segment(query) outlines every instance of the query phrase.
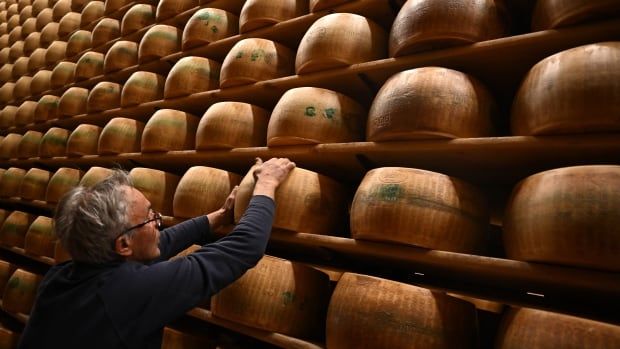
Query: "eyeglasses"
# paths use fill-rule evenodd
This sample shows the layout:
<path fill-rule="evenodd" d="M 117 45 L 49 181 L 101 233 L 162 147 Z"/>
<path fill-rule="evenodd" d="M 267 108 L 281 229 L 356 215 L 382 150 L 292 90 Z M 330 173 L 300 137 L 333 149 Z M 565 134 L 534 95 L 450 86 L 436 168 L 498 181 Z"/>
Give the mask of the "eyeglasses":
<path fill-rule="evenodd" d="M 120 235 L 126 234 L 127 233 L 132 230 L 140 228 L 151 222 L 155 221 L 157 229 L 160 229 L 162 225 L 162 217 L 160 213 L 155 211 L 151 211 L 153 212 L 153 217 L 148 219 L 143 222 L 128 228 L 123 231 Z"/>

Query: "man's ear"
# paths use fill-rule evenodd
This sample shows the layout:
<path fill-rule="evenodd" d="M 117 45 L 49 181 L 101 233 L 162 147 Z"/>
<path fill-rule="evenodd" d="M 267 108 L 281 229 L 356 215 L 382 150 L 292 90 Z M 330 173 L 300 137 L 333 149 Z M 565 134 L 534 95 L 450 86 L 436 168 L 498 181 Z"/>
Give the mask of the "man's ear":
<path fill-rule="evenodd" d="M 124 257 L 129 257 L 133 254 L 132 247 L 132 242 L 130 237 L 125 234 L 122 234 L 122 235 L 115 239 L 115 251 L 120 255 Z"/>

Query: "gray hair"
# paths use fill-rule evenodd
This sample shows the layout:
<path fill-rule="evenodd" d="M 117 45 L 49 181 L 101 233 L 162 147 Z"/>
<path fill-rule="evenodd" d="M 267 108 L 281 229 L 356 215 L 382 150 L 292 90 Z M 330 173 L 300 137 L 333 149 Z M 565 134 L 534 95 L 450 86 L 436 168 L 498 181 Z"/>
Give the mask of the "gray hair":
<path fill-rule="evenodd" d="M 127 213 L 128 203 L 126 191 L 128 187 L 133 187 L 132 182 L 127 172 L 116 168 L 112 175 L 91 187 L 78 186 L 67 193 L 58 204 L 54 219 L 54 229 L 61 243 L 75 261 L 97 264 L 121 260 L 114 248 L 114 242 L 116 238 L 129 224 L 129 219 Z"/>

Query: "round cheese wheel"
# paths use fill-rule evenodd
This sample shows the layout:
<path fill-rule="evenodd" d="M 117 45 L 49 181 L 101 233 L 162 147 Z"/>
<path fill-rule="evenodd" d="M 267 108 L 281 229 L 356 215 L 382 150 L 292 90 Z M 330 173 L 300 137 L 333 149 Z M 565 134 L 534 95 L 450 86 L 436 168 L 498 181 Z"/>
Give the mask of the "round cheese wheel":
<path fill-rule="evenodd" d="M 91 0 L 71 0 L 71 10 L 77 12 L 81 12 L 87 4 L 91 2 Z"/>
<path fill-rule="evenodd" d="M 278 202 L 272 227 L 296 232 L 325 235 L 333 234 L 342 227 L 343 219 L 346 215 L 347 190 L 343 185 L 324 175 L 297 167 L 291 171 L 286 180 L 280 184 L 275 193 L 275 201 Z M 239 222 L 248 205 L 251 198 L 255 182 L 253 175 L 254 166 L 243 179 L 239 187 L 235 201 L 235 207 L 234 212 L 235 222 Z"/>
<path fill-rule="evenodd" d="M 36 31 L 36 18 L 29 18 L 23 22 L 22 26 L 21 35 L 22 33 L 22 38 L 25 38 Z"/>
<path fill-rule="evenodd" d="M 181 50 L 181 41 L 182 33 L 178 28 L 168 25 L 159 24 L 151 27 L 148 30 L 140 41 L 138 54 L 139 60 L 141 64 L 173 54 Z"/>
<path fill-rule="evenodd" d="M 17 5 L 18 3 L 18 10 L 20 13 L 24 11 L 26 8 L 31 7 L 32 2 L 30 1 L 32 0 L 18 0 Z"/>
<path fill-rule="evenodd" d="M 17 149 L 17 158 L 24 159 L 38 157 L 38 150 L 41 139 L 43 135 L 40 131 L 28 130 L 23 136 L 18 144 Z"/>
<path fill-rule="evenodd" d="M 65 129 L 56 127 L 52 127 L 45 133 L 41 140 L 39 148 L 39 157 L 44 158 L 62 156 L 66 155 L 66 146 L 67 142 L 70 132 Z"/>
<path fill-rule="evenodd" d="M 75 79 L 75 72 L 76 64 L 72 62 L 63 61 L 58 63 L 54 68 L 52 72 L 51 81 L 51 87 L 54 89 L 60 88 L 66 85 L 73 83 Z"/>
<path fill-rule="evenodd" d="M 187 22 L 184 28 L 182 38 L 182 46 L 183 50 L 187 50 L 191 48 L 207 44 L 229 37 L 234 36 L 238 34 L 239 18 L 235 15 L 229 12 L 220 9 L 212 8 L 202 8 L 194 13 Z"/>
<path fill-rule="evenodd" d="M 36 18 L 36 26 L 37 30 L 41 31 L 47 24 L 52 23 L 53 19 L 53 10 L 50 8 L 43 8 L 39 13 Z"/>
<path fill-rule="evenodd" d="M 105 3 L 105 8 L 104 13 L 105 15 L 109 15 L 115 12 L 128 5 L 134 3 L 130 0 L 106 0 Z M 150 1 L 144 1 L 147 2 L 152 2 Z"/>
<path fill-rule="evenodd" d="M 210 90 L 218 89 L 219 85 L 219 79 L 221 64 L 213 60 L 207 58 L 192 56 L 188 56 L 180 59 L 172 68 L 167 76 L 164 89 L 164 98 L 174 98 L 193 94 Z"/>
<path fill-rule="evenodd" d="M 19 12 L 17 3 L 14 1 L 7 1 L 7 17 L 10 17 L 18 14 Z"/>
<path fill-rule="evenodd" d="M 26 69 L 32 74 L 46 66 L 45 58 L 47 53 L 47 49 L 43 48 L 36 48 L 30 55 L 28 59 L 24 57 L 23 61 L 26 62 Z"/>
<path fill-rule="evenodd" d="M 79 29 L 81 20 L 81 14 L 76 12 L 70 12 L 65 14 L 59 22 L 59 26 L 58 33 L 59 37 L 65 37 L 75 31 Z"/>
<path fill-rule="evenodd" d="M 5 17 L 0 19 L 4 19 L 3 20 L 0 24 L 0 34 L 3 35 L 7 35 L 9 31 L 8 30 L 8 26 L 5 12 L 0 12 L 0 16 Z"/>
<path fill-rule="evenodd" d="M 80 186 L 91 187 L 100 182 L 104 180 L 113 174 L 113 171 L 109 169 L 101 167 L 93 166 L 83 175 L 79 183 Z"/>
<path fill-rule="evenodd" d="M 326 89 L 311 87 L 292 88 L 284 93 L 272 111 L 267 132 L 267 146 L 306 144 L 335 143 L 363 141 L 367 112 L 360 104 L 348 96 Z"/>
<path fill-rule="evenodd" d="M 116 154 L 140 152 L 140 143 L 142 132 L 144 128 L 144 123 L 132 119 L 117 117 L 108 122 L 101 132 L 98 144 L 98 154 L 102 155 L 107 154 Z"/>
<path fill-rule="evenodd" d="M 605 19 L 611 15 L 620 13 L 620 5 L 617 1 L 611 0 L 600 0 L 596 1 L 582 0 L 540 0 L 535 3 L 532 18 L 532 30 L 537 31 L 569 26 L 600 19 Z"/>
<path fill-rule="evenodd" d="M 163 94 L 165 83 L 165 78 L 162 76 L 155 73 L 143 71 L 136 71 L 127 80 L 123 87 L 121 94 L 121 107 L 127 107 L 144 103 L 163 99 Z"/>
<path fill-rule="evenodd" d="M 102 129 L 101 127 L 95 125 L 85 124 L 78 125 L 69 137 L 67 142 L 66 151 L 67 156 L 74 156 L 93 155 L 97 154 L 99 137 Z"/>
<path fill-rule="evenodd" d="M 23 6 L 20 11 L 19 14 L 20 24 L 24 25 L 23 24 L 27 19 L 32 17 L 32 6 L 28 4 L 24 6 Z"/>
<path fill-rule="evenodd" d="M 37 96 L 51 89 L 51 78 L 52 72 L 48 70 L 40 70 L 34 74 L 30 83 L 30 92 L 32 96 Z"/>
<path fill-rule="evenodd" d="M 11 32 L 16 28 L 18 28 L 20 29 L 19 33 L 21 34 L 21 30 L 20 19 L 18 14 L 16 14 L 11 16 L 10 16 L 8 20 L 7 21 L 7 29 L 10 33 Z"/>
<path fill-rule="evenodd" d="M 53 6 L 53 19 L 55 22 L 59 22 L 67 13 L 71 12 L 71 0 L 57 0 Z"/>
<path fill-rule="evenodd" d="M 390 57 L 402 56 L 421 51 L 468 44 L 502 37 L 510 34 L 510 28 L 507 10 L 504 3 L 493 0 L 478 0 L 470 1 L 462 0 L 452 1 L 448 3 L 429 0 L 422 0 L 418 1 L 407 1 L 401 8 L 392 25 L 389 38 L 389 51 Z"/>
<path fill-rule="evenodd" d="M 530 308 L 513 308 L 504 316 L 496 342 L 496 349 L 521 348 L 538 349 L 549 348 L 615 348 L 620 346 L 620 326 L 578 317 Z"/>
<path fill-rule="evenodd" d="M 193 0 L 159 0 L 157 5 L 156 14 L 156 21 L 161 22 L 167 19 L 175 16 L 191 9 L 197 6 L 197 1 Z"/>
<path fill-rule="evenodd" d="M 26 233 L 24 248 L 26 253 L 41 256 L 53 258 L 54 255 L 55 245 L 58 240 L 53 230 L 52 223 L 53 222 L 52 218 L 44 216 L 38 216 L 32 223 Z"/>
<path fill-rule="evenodd" d="M 32 3 L 32 15 L 33 17 L 37 17 L 39 13 L 45 9 L 50 7 L 49 6 L 48 0 L 34 0 Z"/>
<path fill-rule="evenodd" d="M 24 247 L 24 242 L 26 231 L 32 222 L 34 217 L 28 213 L 20 211 L 13 211 L 5 220 L 0 229 L 0 242 L 11 247 Z"/>
<path fill-rule="evenodd" d="M 25 101 L 19 106 L 17 111 L 15 115 L 15 126 L 25 126 L 34 123 L 34 115 L 36 110 L 37 102 L 33 101 Z"/>
<path fill-rule="evenodd" d="M 0 83 L 5 83 L 13 80 L 12 73 L 13 68 L 13 64 L 7 63 L 0 67 Z"/>
<path fill-rule="evenodd" d="M 268 256 L 264 256 L 255 267 L 246 272 L 243 276 L 219 292 L 211 298 L 211 309 L 214 316 L 248 326 L 262 329 L 271 332 L 275 332 L 299 338 L 322 338 L 325 324 L 325 316 L 330 295 L 329 277 L 325 273 L 303 264 Z"/>
<path fill-rule="evenodd" d="M 200 120 L 196 133 L 196 150 L 203 150 L 225 148 L 233 148 L 258 147 L 266 145 L 266 139 L 267 127 L 269 120 L 269 111 L 251 104 L 239 102 L 218 102 L 209 107 Z"/>
<path fill-rule="evenodd" d="M 617 257 L 620 252 L 620 217 L 615 213 L 620 206 L 620 166 L 606 165 L 592 165 L 561 168 L 542 172 L 528 177 L 519 183 L 514 189 L 505 213 L 503 238 L 507 256 L 512 259 L 574 266 L 615 271 L 620 271 L 620 262 Z"/>
<path fill-rule="evenodd" d="M 336 13 L 319 18 L 306 32 L 300 42 L 295 61 L 295 71 L 299 74 L 346 66 L 353 64 L 381 59 L 387 57 L 387 47 L 388 35 L 383 28 L 371 20 L 359 15 L 347 13 Z"/>
<path fill-rule="evenodd" d="M 146 124 L 141 139 L 141 152 L 153 152 L 183 150 L 190 150 L 195 148 L 195 143 L 196 131 L 199 121 L 198 117 L 188 113 L 171 109 L 160 109 L 153 114 Z"/>
<path fill-rule="evenodd" d="M 450 69 L 435 67 L 425 67 L 405 71 L 395 74 L 385 83 L 377 94 L 370 109 L 367 122 L 366 137 L 368 141 L 407 140 L 430 138 L 487 137 L 493 134 L 492 118 L 496 112 L 496 105 L 490 93 L 478 80 L 466 74 Z"/>
<path fill-rule="evenodd" d="M 87 113 L 87 102 L 89 91 L 88 89 L 79 87 L 71 87 L 64 92 L 60 98 L 58 108 L 60 118 L 65 118 L 83 114 Z"/>
<path fill-rule="evenodd" d="M 19 134 L 13 133 L 8 133 L 0 142 L 0 158 L 5 159 L 14 159 L 18 157 L 18 146 L 24 136 Z"/>
<path fill-rule="evenodd" d="M 81 170 L 65 167 L 60 167 L 49 180 L 45 197 L 47 202 L 53 204 L 58 203 L 63 196 L 72 189 L 79 185 L 80 180 L 83 174 Z"/>
<path fill-rule="evenodd" d="M 355 239 L 393 242 L 433 249 L 466 253 L 478 253 L 485 248 L 489 223 L 489 213 L 486 201 L 482 192 L 472 185 L 459 179 L 435 172 L 409 168 L 385 167 L 368 171 L 355 193 L 350 212 L 350 224 L 351 236 Z"/>
<path fill-rule="evenodd" d="M 175 217 L 184 218 L 191 218 L 210 213 L 220 208 L 234 187 L 239 184 L 241 177 L 234 173 L 219 169 L 202 166 L 194 166 L 187 170 L 178 183 L 173 200 L 173 213 Z"/>
<path fill-rule="evenodd" d="M 97 23 L 93 29 L 92 34 L 92 47 L 94 48 L 99 47 L 106 44 L 111 41 L 120 37 L 120 23 L 118 20 L 111 18 L 103 18 Z"/>
<path fill-rule="evenodd" d="M 0 46 L 2 47 L 0 50 L 0 64 L 5 64 L 10 63 L 9 60 L 10 47 L 8 47 L 8 34 L 4 34 L 7 35 L 6 37 L 4 35 L 2 36 L 6 38 L 6 45 Z"/>
<path fill-rule="evenodd" d="M 84 7 L 81 13 L 81 22 L 80 26 L 83 28 L 86 27 L 97 20 L 104 16 L 104 1 L 89 1 Z"/>
<path fill-rule="evenodd" d="M 620 130 L 620 121 L 617 116 L 620 112 L 620 42 L 604 42 L 577 47 L 563 51 L 546 58 L 539 62 L 528 72 L 515 97 L 512 108 L 511 123 L 512 133 L 516 135 L 549 135 L 600 132 L 611 132 Z"/>
<path fill-rule="evenodd" d="M 92 36 L 90 31 L 82 30 L 77 30 L 70 36 L 67 42 L 66 55 L 68 57 L 73 57 L 86 50 L 89 50 L 92 46 Z"/>
<path fill-rule="evenodd" d="M 28 56 L 36 50 L 40 45 L 40 33 L 38 32 L 33 32 L 28 35 L 24 40 L 24 44 L 23 49 L 24 54 Z"/>
<path fill-rule="evenodd" d="M 67 43 L 63 41 L 57 41 L 50 42 L 50 44 L 46 52 L 45 59 L 47 66 L 55 66 L 59 62 L 66 58 L 66 53 Z"/>
<path fill-rule="evenodd" d="M 75 73 L 75 80 L 78 81 L 90 79 L 103 74 L 104 54 L 97 52 L 92 51 L 88 51 L 82 55 L 76 64 Z"/>
<path fill-rule="evenodd" d="M 308 13 L 308 1 L 302 1 L 292 0 L 276 1 L 246 0 L 241 10 L 239 18 L 239 33 L 246 33 L 257 29 L 302 16 Z"/>
<path fill-rule="evenodd" d="M 476 308 L 468 302 L 448 296 L 444 293 L 381 278 L 347 272 L 342 275 L 337 284 L 330 301 L 326 324 L 326 343 L 328 348 L 388 348 L 393 349 L 416 348 L 478 348 Z"/>
<path fill-rule="evenodd" d="M 47 189 L 47 185 L 52 174 L 48 171 L 36 168 L 30 168 L 25 175 L 20 185 L 20 190 L 19 195 L 22 199 L 27 200 L 45 200 L 45 193 Z"/>
<path fill-rule="evenodd" d="M 22 269 L 17 269 L 13 274 L 7 283 L 2 299 L 3 300 L 2 307 L 4 310 L 10 313 L 18 313 L 29 314 L 35 300 L 38 286 L 42 279 L 42 276 L 28 272 Z"/>
<path fill-rule="evenodd" d="M 11 44 L 9 52 L 9 59 L 13 61 L 13 63 L 16 59 L 24 56 L 23 50 L 24 42 L 21 40 L 16 40 Z"/>
<path fill-rule="evenodd" d="M 121 24 L 121 35 L 125 36 L 143 28 L 149 27 L 155 23 L 156 10 L 155 6 L 147 4 L 135 4 L 127 11 L 123 17 Z"/>
<path fill-rule="evenodd" d="M 30 89 L 30 85 L 32 80 L 32 77 L 28 76 L 22 76 L 16 81 L 15 86 L 13 92 L 13 96 L 15 101 L 19 101 L 31 95 Z"/>
<path fill-rule="evenodd" d="M 131 41 L 122 41 L 118 41 L 113 44 L 107 52 L 104 59 L 104 65 L 103 67 L 104 73 L 108 73 L 113 72 L 138 65 L 138 44 Z"/>
<path fill-rule="evenodd" d="M 16 266 L 6 261 L 2 260 L 0 260 L 0 293 L 3 293 L 7 283 L 11 275 L 12 275 L 16 268 Z M 17 343 L 16 342 L 14 346 L 6 346 L 6 348 L 16 348 Z M 7 215 L 8 217 L 8 212 L 4 211 Z M 0 221 L 0 226 L 1 226 L 3 221 L 1 223 Z"/>
<path fill-rule="evenodd" d="M 3 84 L 0 88 L 0 102 L 5 103 L 9 102 L 13 100 L 13 93 L 15 85 L 15 83 L 9 82 Z"/>
<path fill-rule="evenodd" d="M 35 122 L 44 122 L 48 120 L 52 120 L 58 118 L 59 113 L 58 109 L 60 97 L 53 95 L 43 95 L 37 103 L 37 106 L 35 110 Z"/>
<path fill-rule="evenodd" d="M 0 112 L 0 129 L 6 129 L 14 126 L 15 116 L 17 112 L 18 108 L 19 107 L 8 105 L 7 104 Z"/>
<path fill-rule="evenodd" d="M 157 211 L 166 216 L 172 216 L 173 212 L 173 199 L 180 177 L 170 173 L 159 170 L 146 168 L 136 167 L 131 170 L 129 174 L 132 180 L 133 186 L 141 192 L 149 201 L 153 210 Z"/>
<path fill-rule="evenodd" d="M 270 40 L 258 38 L 247 38 L 237 42 L 229 52 L 225 58 L 222 64 L 220 76 L 220 87 L 225 88 L 234 86 L 251 84 L 259 81 L 275 79 L 281 77 L 288 76 L 293 74 L 294 52 L 288 48 L 280 44 Z"/>
<path fill-rule="evenodd" d="M 0 197 L 8 198 L 18 196 L 19 194 L 19 187 L 23 178 L 27 171 L 20 168 L 11 167 L 2 174 L 0 182 Z M 8 134 L 0 144 L 0 156 L 4 156 L 4 148 L 3 144 L 12 134 Z"/>
<path fill-rule="evenodd" d="M 121 91 L 122 87 L 120 84 L 112 82 L 99 82 L 90 91 L 87 101 L 87 112 L 90 113 L 112 109 L 119 108 L 120 104 Z"/>

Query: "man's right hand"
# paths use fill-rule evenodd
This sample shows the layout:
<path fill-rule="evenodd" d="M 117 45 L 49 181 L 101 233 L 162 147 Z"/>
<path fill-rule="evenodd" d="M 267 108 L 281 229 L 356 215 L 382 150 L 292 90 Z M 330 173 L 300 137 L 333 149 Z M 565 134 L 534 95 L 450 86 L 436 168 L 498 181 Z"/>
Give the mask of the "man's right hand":
<path fill-rule="evenodd" d="M 287 178 L 291 170 L 296 167 L 295 163 L 286 158 L 273 158 L 263 163 L 261 159 L 257 157 L 257 166 L 254 171 L 254 177 L 256 181 L 253 195 L 264 195 L 274 199 L 275 195 L 275 191 L 280 184 Z"/>

